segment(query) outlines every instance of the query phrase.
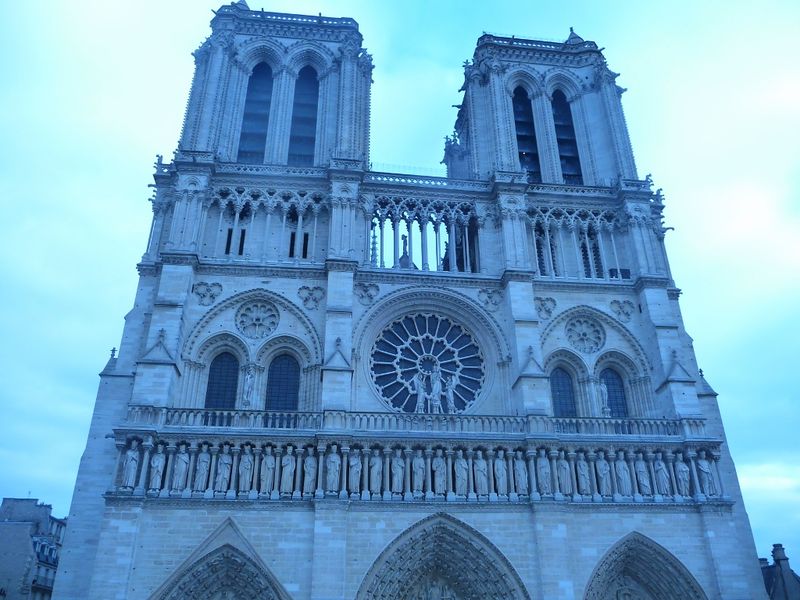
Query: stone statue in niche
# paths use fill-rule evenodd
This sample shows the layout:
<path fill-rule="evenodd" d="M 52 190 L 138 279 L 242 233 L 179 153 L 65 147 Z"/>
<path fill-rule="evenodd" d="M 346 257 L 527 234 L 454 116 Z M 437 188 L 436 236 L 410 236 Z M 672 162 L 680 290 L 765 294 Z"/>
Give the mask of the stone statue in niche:
<path fill-rule="evenodd" d="M 413 388 L 411 392 L 416 395 L 416 400 L 415 413 L 426 413 L 426 401 L 425 380 L 422 372 L 418 371 L 414 376 L 412 380 L 413 384 Z"/>
<path fill-rule="evenodd" d="M 676 452 L 675 469 L 675 473 L 677 490 L 679 494 L 686 497 L 690 495 L 690 487 L 689 483 L 690 471 L 683 458 L 683 454 L 680 452 Z"/>
<path fill-rule="evenodd" d="M 405 464 L 401 449 L 395 449 L 394 455 L 391 460 L 391 492 L 394 494 L 399 494 L 403 493 L 405 466 Z"/>
<path fill-rule="evenodd" d="M 625 496 L 632 496 L 632 486 L 630 470 L 624 458 L 624 452 L 619 450 L 615 464 L 615 471 L 617 479 L 617 488 L 620 495 Z"/>
<path fill-rule="evenodd" d="M 374 495 L 380 495 L 382 487 L 383 462 L 378 449 L 373 449 L 373 452 L 369 460 L 369 491 Z"/>
<path fill-rule="evenodd" d="M 214 488 L 215 492 L 227 492 L 230 482 L 232 466 L 232 457 L 230 453 L 230 448 L 228 444 L 224 444 L 221 452 L 218 457 L 217 464 L 217 471 Z"/>
<path fill-rule="evenodd" d="M 565 495 L 571 495 L 573 492 L 570 470 L 570 466 L 567 460 L 566 460 L 564 451 L 563 450 L 559 452 L 559 457 L 556 464 L 557 472 L 557 476 L 560 492 Z"/>
<path fill-rule="evenodd" d="M 598 389 L 600 400 L 601 405 L 601 409 L 605 412 L 608 408 L 608 389 L 606 384 L 601 380 L 598 384 Z"/>
<path fill-rule="evenodd" d="M 456 457 L 454 463 L 456 495 L 465 497 L 467 494 L 467 489 L 469 465 L 467 460 L 463 457 L 463 451 L 459 449 L 456 452 Z"/>
<path fill-rule="evenodd" d="M 422 494 L 424 478 L 425 478 L 425 460 L 422 454 L 422 450 L 417 448 L 412 463 L 412 483 L 414 496 L 416 497 Z"/>
<path fill-rule="evenodd" d="M 585 496 L 591 494 L 591 490 L 589 470 L 589 465 L 586 460 L 583 452 L 579 452 L 576 464 L 578 493 Z"/>
<path fill-rule="evenodd" d="M 313 495 L 315 491 L 318 465 L 317 467 L 317 459 L 313 452 L 313 448 L 308 448 L 307 453 L 303 461 L 303 495 Z"/>
<path fill-rule="evenodd" d="M 238 491 L 243 493 L 250 492 L 254 465 L 253 455 L 249 444 L 245 444 L 240 458 L 238 470 Z"/>
<path fill-rule="evenodd" d="M 428 395 L 429 401 L 430 412 L 434 414 L 442 414 L 442 408 L 441 400 L 442 392 L 442 380 L 441 371 L 438 365 L 435 365 L 430 375 L 431 388 L 431 392 L 429 396 Z"/>
<path fill-rule="evenodd" d="M 253 365 L 249 365 L 246 370 L 244 380 L 242 406 L 245 408 L 250 408 L 254 390 L 255 372 L 255 368 Z"/>
<path fill-rule="evenodd" d="M 129 447 L 125 454 L 122 471 L 123 475 L 122 480 L 122 487 L 126 489 L 132 489 L 136 484 L 136 479 L 140 457 L 140 453 L 138 447 L 139 441 L 135 439 L 132 439 Z"/>
<path fill-rule="evenodd" d="M 473 462 L 474 468 L 475 486 L 477 495 L 482 496 L 488 495 L 488 468 L 486 460 L 482 457 L 482 453 L 479 449 L 476 453 L 476 456 Z"/>
<path fill-rule="evenodd" d="M 183 491 L 187 486 L 187 480 L 189 465 L 189 455 L 186 450 L 186 444 L 180 444 L 178 447 L 178 451 L 175 455 L 171 489 L 175 491 Z"/>
<path fill-rule="evenodd" d="M 434 493 L 437 495 L 444 495 L 446 490 L 446 461 L 442 454 L 442 448 L 437 448 L 432 461 L 433 481 Z"/>
<path fill-rule="evenodd" d="M 274 480 L 276 465 L 276 459 L 271 446 L 267 446 L 264 451 L 264 455 L 262 459 L 261 470 L 261 492 L 268 495 L 272 490 L 275 482 Z"/>
<path fill-rule="evenodd" d="M 163 475 L 166 460 L 164 453 L 164 449 L 162 444 L 158 444 L 156 447 L 156 451 L 152 456 L 150 462 L 150 470 L 149 491 L 159 491 L 162 485 Z"/>
<path fill-rule="evenodd" d="M 652 495 L 652 488 L 650 482 L 650 478 L 646 462 L 643 459 L 642 453 L 637 453 L 635 462 L 634 463 L 634 469 L 638 483 L 640 494 L 647 496 Z"/>
<path fill-rule="evenodd" d="M 296 468 L 296 459 L 293 448 L 290 444 L 281 458 L 281 462 L 280 485 L 279 490 L 281 495 L 290 495 L 293 493 L 294 485 L 294 476 Z"/>
<path fill-rule="evenodd" d="M 602 496 L 611 496 L 612 494 L 611 468 L 609 464 L 606 460 L 604 451 L 599 451 L 597 460 L 596 461 L 596 468 L 598 481 L 599 491 Z"/>
<path fill-rule="evenodd" d="M 447 407 L 447 411 L 449 414 L 453 414 L 457 412 L 455 404 L 455 389 L 458 383 L 457 378 L 454 374 L 446 381 L 445 386 L 445 396 Z"/>
<path fill-rule="evenodd" d="M 666 465 L 662 458 L 662 453 L 658 451 L 655 455 L 654 468 L 656 490 L 658 494 L 665 495 L 670 495 L 670 476 Z"/>
<path fill-rule="evenodd" d="M 505 454 L 503 450 L 498 450 L 496 458 L 494 462 L 494 469 L 495 485 L 497 494 L 501 496 L 506 496 L 508 493 L 508 472 L 505 461 Z"/>
<path fill-rule="evenodd" d="M 360 494 L 360 486 L 362 467 L 360 452 L 358 449 L 352 449 L 350 453 L 348 461 L 349 470 L 348 471 L 348 478 L 349 490 L 351 494 Z"/>
<path fill-rule="evenodd" d="M 717 494 L 715 481 L 712 472 L 710 463 L 707 459 L 705 450 L 700 450 L 696 462 L 698 477 L 701 490 L 706 496 L 713 496 Z"/>
<path fill-rule="evenodd" d="M 326 455 L 326 491 L 330 493 L 338 493 L 339 489 L 340 480 L 341 458 L 338 453 L 337 445 L 333 444 L 331 447 L 331 451 Z"/>
<path fill-rule="evenodd" d="M 211 456 L 208 450 L 208 444 L 202 443 L 196 459 L 196 466 L 193 490 L 199 492 L 205 491 L 208 485 L 208 480 L 211 460 Z"/>
<path fill-rule="evenodd" d="M 529 492 L 529 485 L 527 467 L 522 451 L 517 450 L 515 454 L 514 465 L 514 476 L 516 492 L 519 495 L 527 495 Z"/>
<path fill-rule="evenodd" d="M 551 480 L 551 470 L 549 462 L 544 449 L 540 449 L 538 458 L 536 460 L 538 485 L 540 494 L 544 495 L 552 493 Z"/>

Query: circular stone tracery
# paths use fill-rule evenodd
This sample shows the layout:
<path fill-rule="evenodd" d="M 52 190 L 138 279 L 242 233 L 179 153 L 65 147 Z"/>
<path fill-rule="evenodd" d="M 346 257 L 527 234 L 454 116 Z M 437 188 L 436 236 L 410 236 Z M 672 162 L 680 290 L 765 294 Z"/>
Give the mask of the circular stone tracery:
<path fill-rule="evenodd" d="M 258 339 L 263 338 L 271 334 L 277 326 L 279 318 L 278 312 L 275 306 L 268 302 L 260 300 L 256 300 L 245 303 L 238 309 L 235 319 L 236 326 L 243 335 L 252 339 Z"/>
<path fill-rule="evenodd" d="M 605 333 L 602 327 L 596 320 L 586 317 L 574 317 L 565 324 L 565 333 L 568 341 L 574 348 L 584 353 L 592 353 L 597 351 L 602 348 L 605 342 Z"/>
<path fill-rule="evenodd" d="M 476 399 L 484 380 L 484 360 L 480 349 L 470 333 L 461 325 L 441 316 L 420 313 L 406 316 L 394 321 L 385 328 L 378 337 L 371 352 L 370 363 L 373 380 L 383 399 L 395 410 L 405 412 L 447 413 L 460 413 L 467 409 Z M 452 387 L 452 394 L 448 393 L 448 387 Z M 422 382 L 421 392 L 417 387 Z"/>

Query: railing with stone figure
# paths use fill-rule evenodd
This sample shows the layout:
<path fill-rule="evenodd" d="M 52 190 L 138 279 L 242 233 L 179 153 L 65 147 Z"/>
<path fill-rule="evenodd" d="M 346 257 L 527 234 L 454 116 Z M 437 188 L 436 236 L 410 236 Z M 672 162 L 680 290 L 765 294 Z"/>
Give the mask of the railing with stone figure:
<path fill-rule="evenodd" d="M 173 432 L 158 435 L 129 428 L 115 430 L 119 456 L 109 498 L 139 497 L 258 500 L 319 500 L 330 498 L 355 501 L 452 502 L 465 501 L 514 503 L 546 500 L 579 503 L 635 502 L 642 503 L 729 502 L 719 473 L 720 441 L 690 442 L 678 440 L 581 442 L 533 436 L 511 436 L 499 441 L 493 437 L 443 439 L 423 432 L 403 441 L 387 441 L 385 435 L 350 431 L 341 437 L 331 433 L 320 436 L 297 433 L 236 434 Z"/>
<path fill-rule="evenodd" d="M 238 410 L 220 410 L 189 408 L 172 408 L 131 405 L 128 410 L 127 424 L 149 425 L 169 427 L 217 427 L 279 429 L 322 430 L 383 431 L 387 432 L 408 431 L 455 433 L 537 434 L 596 436 L 681 437 L 688 439 L 705 437 L 705 420 L 700 418 L 666 419 L 629 419 L 580 417 L 568 418 L 537 415 L 514 416 L 458 414 L 422 414 L 399 412 L 328 411 L 314 412 Z"/>

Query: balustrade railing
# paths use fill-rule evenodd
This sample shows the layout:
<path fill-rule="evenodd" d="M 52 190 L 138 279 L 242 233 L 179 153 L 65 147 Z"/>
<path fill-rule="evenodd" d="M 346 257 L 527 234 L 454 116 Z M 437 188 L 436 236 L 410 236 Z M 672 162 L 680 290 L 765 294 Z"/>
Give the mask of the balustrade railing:
<path fill-rule="evenodd" d="M 506 434 L 572 436 L 624 436 L 682 438 L 702 438 L 706 435 L 704 418 L 667 419 L 633 419 L 585 417 L 561 418 L 540 415 L 516 416 L 458 414 L 424 414 L 393 412 L 332 411 L 314 412 L 240 410 L 220 410 L 193 408 L 173 408 L 133 405 L 128 408 L 127 424 L 160 427 L 192 427 L 303 430 L 337 430 L 388 432 L 421 432 L 463 434 Z"/>

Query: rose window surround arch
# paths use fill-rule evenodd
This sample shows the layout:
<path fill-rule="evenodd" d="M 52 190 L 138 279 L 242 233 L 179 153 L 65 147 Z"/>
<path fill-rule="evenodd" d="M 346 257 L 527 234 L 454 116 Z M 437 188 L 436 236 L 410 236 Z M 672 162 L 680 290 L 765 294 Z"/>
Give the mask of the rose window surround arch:
<path fill-rule="evenodd" d="M 475 402 L 483 386 L 486 377 L 484 355 L 474 336 L 465 325 L 445 316 L 426 312 L 418 312 L 395 318 L 378 334 L 370 354 L 370 373 L 381 399 L 395 411 L 410 413 L 454 414 L 464 412 Z"/>

